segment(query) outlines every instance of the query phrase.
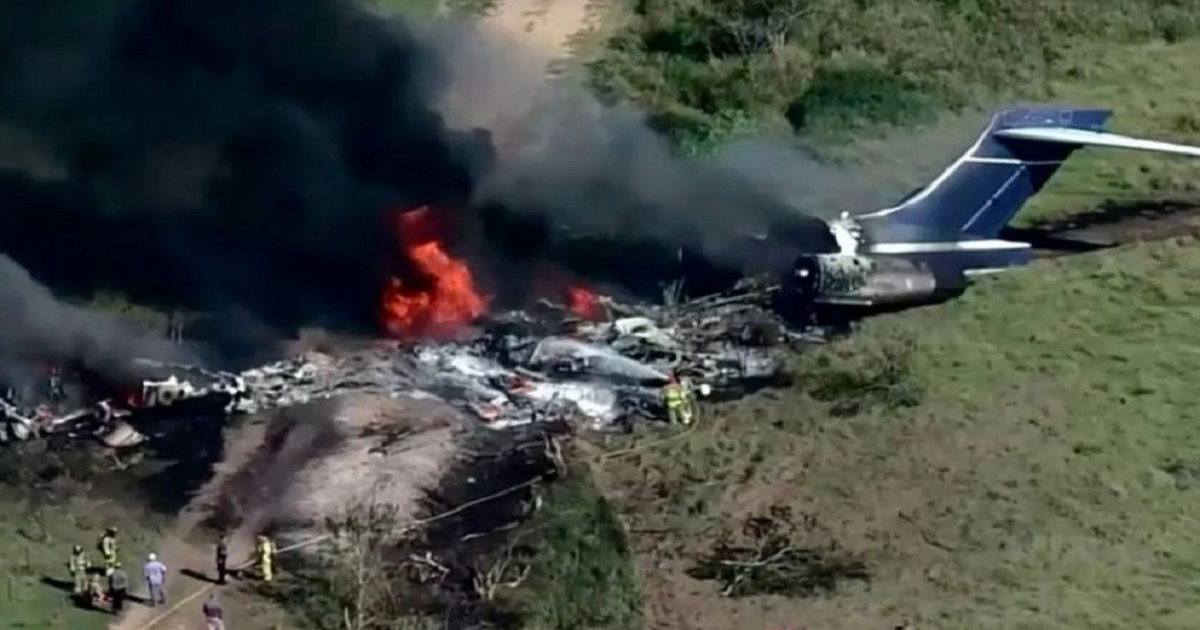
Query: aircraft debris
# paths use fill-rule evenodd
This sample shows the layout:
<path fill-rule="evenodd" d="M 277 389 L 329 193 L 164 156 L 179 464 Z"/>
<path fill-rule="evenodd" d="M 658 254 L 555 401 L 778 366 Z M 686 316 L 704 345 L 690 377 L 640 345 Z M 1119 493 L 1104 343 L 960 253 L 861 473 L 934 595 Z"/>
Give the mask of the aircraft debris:
<path fill-rule="evenodd" d="M 370 349 L 336 354 L 308 353 L 234 374 L 189 366 L 140 361 L 138 365 L 163 375 L 142 381 L 140 391 L 123 401 L 109 400 L 60 415 L 32 414 L 7 401 L 0 401 L 0 435 L 5 440 L 26 440 L 53 434 L 92 436 L 113 447 L 136 445 L 146 438 L 138 429 L 140 416 L 152 410 L 167 410 L 197 401 L 207 401 L 209 408 L 232 414 L 250 414 L 358 392 L 393 396 L 436 397 L 475 416 L 488 426 L 498 429 L 548 420 L 581 421 L 598 430 L 621 426 L 635 419 L 664 419 L 660 393 L 673 371 L 686 379 L 700 396 L 735 396 L 769 384 L 782 370 L 781 348 L 792 342 L 813 342 L 813 336 L 794 333 L 768 307 L 774 287 L 749 287 L 736 294 L 664 306 L 627 305 L 599 295 L 599 310 L 612 318 L 602 321 L 584 321 L 559 305 L 544 303 L 535 311 L 506 313 L 484 320 L 476 337 L 463 341 L 412 344 L 382 343 Z"/>

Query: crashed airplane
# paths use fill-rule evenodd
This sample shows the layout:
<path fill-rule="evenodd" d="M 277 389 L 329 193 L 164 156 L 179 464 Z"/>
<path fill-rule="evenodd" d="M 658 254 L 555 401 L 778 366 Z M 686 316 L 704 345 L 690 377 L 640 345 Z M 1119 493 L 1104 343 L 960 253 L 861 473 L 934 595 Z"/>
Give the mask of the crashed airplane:
<path fill-rule="evenodd" d="M 305 355 L 233 374 L 180 365 L 142 364 L 158 373 L 133 388 L 104 393 L 79 406 L 0 397 L 0 441 L 21 441 L 54 436 L 95 437 L 111 447 L 135 446 L 164 427 L 164 420 L 191 413 L 247 414 L 352 393 L 439 398 L 496 429 L 554 418 L 581 421 L 595 428 L 628 427 L 634 419 L 664 419 L 660 391 L 674 372 L 699 396 L 733 397 L 773 382 L 783 371 L 785 345 L 821 341 L 824 331 L 812 325 L 794 333 L 783 320 L 796 321 L 787 306 L 798 302 L 802 313 L 815 307 L 902 307 L 934 301 L 963 292 L 971 276 L 1024 264 L 1030 259 L 1030 244 L 1000 239 L 1001 230 L 1076 149 L 1087 146 L 1112 147 L 1200 157 L 1200 148 L 1133 138 L 1103 131 L 1108 111 L 1040 108 L 1003 110 L 995 115 L 973 145 L 938 177 L 890 209 L 829 221 L 827 251 L 795 251 L 797 242 L 778 232 L 762 237 L 768 241 L 754 246 L 770 272 L 760 276 L 737 273 L 730 289 L 686 301 L 668 291 L 661 304 L 622 304 L 572 286 L 570 301 L 582 297 L 583 315 L 574 306 L 539 303 L 540 308 L 489 314 L 486 300 L 476 292 L 468 265 L 443 252 L 439 240 L 410 239 L 402 244 L 410 261 L 433 281 L 428 289 L 414 289 L 396 279 L 384 295 L 385 329 L 397 339 L 418 339 L 437 328 L 473 329 L 468 338 L 436 343 L 382 342 L 367 350 Z M 405 214 L 406 222 L 419 226 L 431 216 L 424 210 Z M 638 266 L 638 277 L 654 276 Z"/>
<path fill-rule="evenodd" d="M 847 307 L 896 308 L 938 301 L 964 293 L 971 276 L 1005 270 L 1031 261 L 1031 244 L 1000 238 L 1001 232 L 1032 195 L 1037 194 L 1065 161 L 1080 147 L 1104 147 L 1200 157 L 1200 147 L 1136 138 L 1104 131 L 1110 110 L 1050 108 L 1007 108 L 996 113 L 972 145 L 930 183 L 913 192 L 892 207 L 856 216 L 845 215 L 828 223 L 840 251 L 800 255 L 786 280 L 790 290 L 813 304 Z"/>
<path fill-rule="evenodd" d="M 151 369 L 158 375 L 142 382 L 138 392 L 73 407 L 41 401 L 28 406 L 0 398 L 0 442 L 18 442 L 55 437 L 94 438 L 113 448 L 136 446 L 177 419 L 200 413 L 251 414 L 354 393 L 440 399 L 496 430 L 547 420 L 577 421 L 594 429 L 629 428 L 633 421 L 665 418 L 660 392 L 673 371 L 699 397 L 731 397 L 771 384 L 782 374 L 782 348 L 791 342 L 810 343 L 815 339 L 789 331 L 764 301 L 770 291 L 743 291 L 733 295 L 668 306 L 622 304 L 596 295 L 596 309 L 604 312 L 581 318 L 565 307 L 543 302 L 540 309 L 489 315 L 477 324 L 477 332 L 464 340 L 422 343 L 379 341 L 364 349 L 329 354 L 311 353 L 235 373 L 211 371 L 190 366 L 138 361 L 138 368 Z"/>

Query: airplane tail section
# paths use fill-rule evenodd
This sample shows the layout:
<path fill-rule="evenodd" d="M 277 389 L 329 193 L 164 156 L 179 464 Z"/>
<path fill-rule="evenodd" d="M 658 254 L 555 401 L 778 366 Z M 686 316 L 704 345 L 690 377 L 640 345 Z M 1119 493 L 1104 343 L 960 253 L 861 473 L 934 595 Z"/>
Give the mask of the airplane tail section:
<path fill-rule="evenodd" d="M 1003 110 L 995 114 L 972 146 L 934 180 L 893 207 L 858 217 L 879 254 L 954 250 L 1007 249 L 1016 244 L 995 239 L 1030 197 L 1036 195 L 1074 151 L 1083 146 L 1097 146 L 1161 152 L 1200 157 L 1200 148 L 1177 144 L 1139 139 L 1102 131 L 1112 112 L 1098 109 L 1024 108 Z"/>

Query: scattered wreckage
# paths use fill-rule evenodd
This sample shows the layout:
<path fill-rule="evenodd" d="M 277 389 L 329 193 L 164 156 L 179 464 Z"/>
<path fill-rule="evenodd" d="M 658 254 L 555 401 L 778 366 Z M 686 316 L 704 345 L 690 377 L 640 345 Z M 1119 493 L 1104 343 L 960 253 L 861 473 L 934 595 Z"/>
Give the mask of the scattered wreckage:
<path fill-rule="evenodd" d="M 134 415 L 184 406 L 193 407 L 198 402 L 229 412 L 235 411 L 237 402 L 245 395 L 245 388 L 239 376 L 180 364 L 167 364 L 140 359 L 134 363 L 146 371 L 158 372 L 162 377 L 144 379 L 137 390 L 130 392 L 122 399 L 104 398 L 89 406 L 71 407 L 45 400 L 30 408 L 19 404 L 11 390 L 0 399 L 0 442 L 23 441 L 58 435 L 73 437 L 95 437 L 110 447 L 133 446 L 145 441 L 145 437 L 130 424 Z"/>
<path fill-rule="evenodd" d="M 767 306 L 772 289 L 744 291 L 668 306 L 630 306 L 600 296 L 599 303 L 606 316 L 585 320 L 556 305 L 544 301 L 536 312 L 518 311 L 488 317 L 467 341 L 440 343 L 383 342 L 366 350 L 337 354 L 308 353 L 237 373 L 216 372 L 191 366 L 140 362 L 165 374 L 163 378 L 142 381 L 140 390 L 123 400 L 105 399 L 91 406 L 55 414 L 44 404 L 29 412 L 10 401 L 0 402 L 0 441 L 20 441 L 53 435 L 92 436 L 113 447 L 136 445 L 146 439 L 136 428 L 144 415 L 204 403 L 204 409 L 244 415 L 359 392 L 392 396 L 437 397 L 481 419 L 486 425 L 497 429 L 552 419 L 584 420 L 595 430 L 626 426 L 633 420 L 665 417 L 659 395 L 673 372 L 700 397 L 733 397 L 770 383 L 782 372 L 781 347 L 790 342 L 813 342 L 814 336 L 794 333 Z"/>

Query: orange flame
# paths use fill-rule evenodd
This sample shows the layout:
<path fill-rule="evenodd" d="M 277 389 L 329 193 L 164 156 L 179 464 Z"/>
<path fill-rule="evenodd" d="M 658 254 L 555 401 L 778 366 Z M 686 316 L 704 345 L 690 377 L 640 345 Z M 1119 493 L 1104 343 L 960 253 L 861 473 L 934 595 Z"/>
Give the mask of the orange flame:
<path fill-rule="evenodd" d="M 569 311 L 582 319 L 590 321 L 598 321 L 604 319 L 604 313 L 597 294 L 586 288 L 579 286 L 567 286 L 566 305 Z"/>
<path fill-rule="evenodd" d="M 383 299 L 383 323 L 390 334 L 399 337 L 450 337 L 487 311 L 487 299 L 477 291 L 471 271 L 464 262 L 449 255 L 435 235 L 428 207 L 422 207 L 400 215 L 401 229 L 400 240 L 405 254 L 418 270 L 429 279 L 428 288 L 408 287 L 401 278 L 391 277 L 385 289 Z"/>

